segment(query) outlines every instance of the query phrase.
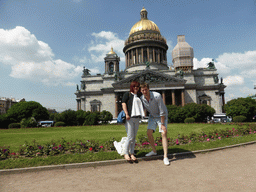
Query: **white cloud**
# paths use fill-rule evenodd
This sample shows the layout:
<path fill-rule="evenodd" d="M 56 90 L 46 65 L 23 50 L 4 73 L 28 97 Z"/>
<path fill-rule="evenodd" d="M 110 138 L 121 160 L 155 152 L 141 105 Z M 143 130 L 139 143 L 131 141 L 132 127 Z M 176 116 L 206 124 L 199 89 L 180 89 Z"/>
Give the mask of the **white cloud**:
<path fill-rule="evenodd" d="M 235 75 L 237 76 L 228 76 L 223 79 L 224 86 L 225 85 L 229 86 L 238 85 L 243 85 L 244 83 L 244 78 L 241 76 Z"/>
<path fill-rule="evenodd" d="M 108 32 L 104 31 L 102 31 L 98 33 L 92 33 L 92 37 L 93 35 L 95 38 L 95 39 L 91 41 L 91 45 L 89 46 L 88 50 L 91 54 L 91 62 L 104 62 L 104 58 L 108 52 L 110 52 L 112 46 L 113 48 L 113 49 L 117 54 L 120 57 L 121 61 L 124 61 L 124 53 L 122 52 L 124 45 L 124 40 L 118 38 L 117 34 L 109 31 Z"/>
<path fill-rule="evenodd" d="M 206 68 L 209 66 L 207 64 L 213 60 L 210 58 L 204 58 L 200 60 L 202 61 L 200 61 L 196 58 L 194 58 L 193 61 L 194 69 L 202 68 Z"/>
<path fill-rule="evenodd" d="M 241 75 L 246 78 L 253 78 L 255 81 L 256 73 L 256 69 L 251 69 L 253 70 L 245 70 L 241 72 Z"/>
<path fill-rule="evenodd" d="M 249 51 L 242 53 L 225 53 L 219 56 L 216 60 L 221 63 L 228 67 L 233 68 L 241 68 L 241 67 L 245 69 L 245 68 L 250 69 L 256 69 L 256 50 L 254 51 Z"/>
<path fill-rule="evenodd" d="M 11 65 L 12 70 L 10 76 L 17 78 L 27 79 L 33 81 L 38 81 L 50 85 L 56 85 L 60 84 L 67 85 L 73 84 L 65 81 L 70 80 L 76 77 L 82 73 L 82 66 L 76 66 L 61 60 L 54 60 L 54 55 L 49 45 L 39 40 L 25 28 L 18 25 L 16 28 L 9 30 L 0 29 L 0 62 L 7 65 Z"/>

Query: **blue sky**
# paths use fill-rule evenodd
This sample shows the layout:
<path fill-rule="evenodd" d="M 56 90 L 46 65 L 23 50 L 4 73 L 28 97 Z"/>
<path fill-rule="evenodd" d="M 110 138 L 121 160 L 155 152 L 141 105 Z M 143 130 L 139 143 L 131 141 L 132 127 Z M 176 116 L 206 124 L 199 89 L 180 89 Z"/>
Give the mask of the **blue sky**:
<path fill-rule="evenodd" d="M 80 84 L 83 66 L 90 69 L 92 74 L 104 73 L 104 57 L 110 50 L 112 45 L 114 50 L 121 58 L 120 69 L 125 69 L 124 56 L 122 49 L 132 27 L 140 18 L 140 11 L 144 6 L 148 12 L 148 18 L 157 24 L 161 33 L 167 40 L 169 48 L 167 56 L 169 65 L 172 64 L 171 52 L 177 42 L 177 35 L 185 35 L 186 41 L 194 48 L 194 68 L 207 67 L 207 63 L 214 57 L 219 75 L 227 86 L 225 90 L 225 101 L 239 97 L 245 97 L 256 92 L 254 88 L 256 82 L 256 0 L 225 0 L 221 1 L 211 0 L 165 0 L 159 1 L 147 0 L 126 0 L 122 1 L 112 0 L 105 1 L 73 0 L 0 0 L 0 97 L 5 97 L 19 99 L 24 98 L 28 101 L 36 101 L 48 108 L 53 108 L 60 112 L 67 109 L 76 109 L 76 98 L 74 94 L 76 90 L 76 84 Z"/>

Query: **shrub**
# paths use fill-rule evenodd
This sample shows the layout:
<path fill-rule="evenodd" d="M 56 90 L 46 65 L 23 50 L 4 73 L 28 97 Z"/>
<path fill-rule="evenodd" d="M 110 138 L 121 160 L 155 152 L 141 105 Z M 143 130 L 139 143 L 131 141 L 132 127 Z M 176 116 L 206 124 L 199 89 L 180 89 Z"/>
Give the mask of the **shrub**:
<path fill-rule="evenodd" d="M 63 127 L 67 125 L 65 123 L 60 121 L 61 122 L 56 122 L 54 126 L 57 127 Z"/>
<path fill-rule="evenodd" d="M 26 118 L 28 119 L 24 118 L 22 119 L 20 123 L 20 124 L 22 128 L 29 127 L 36 127 L 37 125 L 37 123 L 34 117 L 29 117 L 31 118 Z"/>
<path fill-rule="evenodd" d="M 246 119 L 246 117 L 241 115 L 242 116 L 236 116 L 233 118 L 233 122 L 244 122 Z"/>
<path fill-rule="evenodd" d="M 91 112 L 93 113 L 89 113 L 85 118 L 85 120 L 83 124 L 84 125 L 97 125 L 99 120 L 99 112 Z"/>
<path fill-rule="evenodd" d="M 203 122 L 207 121 L 207 116 L 211 117 L 215 112 L 215 110 L 211 107 L 207 105 L 203 104 L 189 103 L 182 107 L 181 106 L 169 105 L 167 106 L 168 112 L 168 121 L 174 123 L 182 123 L 187 118 L 193 117 L 195 120 L 195 122 Z"/>
<path fill-rule="evenodd" d="M 103 110 L 104 111 L 100 112 L 99 119 L 102 123 L 103 124 L 107 124 L 109 120 L 110 122 L 113 118 L 113 116 L 109 111 Z"/>
<path fill-rule="evenodd" d="M 254 99 L 250 98 L 236 98 L 238 99 L 234 99 L 227 102 L 228 103 L 224 105 L 224 109 L 226 113 L 227 116 L 231 116 L 233 118 L 237 116 L 244 116 L 246 117 L 246 121 L 248 122 L 252 121 L 254 116 L 255 116 L 256 112 L 256 102 Z"/>
<path fill-rule="evenodd" d="M 190 118 L 186 118 L 184 121 L 184 123 L 194 123 L 195 121 L 196 120 L 192 117 Z"/>
<path fill-rule="evenodd" d="M 8 128 L 21 128 L 21 127 L 20 123 L 13 123 L 9 124 Z"/>

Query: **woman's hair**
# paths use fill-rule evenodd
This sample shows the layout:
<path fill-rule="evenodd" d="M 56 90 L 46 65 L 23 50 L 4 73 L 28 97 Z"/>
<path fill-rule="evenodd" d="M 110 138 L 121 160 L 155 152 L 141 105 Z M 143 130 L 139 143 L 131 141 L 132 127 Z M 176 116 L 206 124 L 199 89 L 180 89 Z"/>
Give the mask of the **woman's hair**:
<path fill-rule="evenodd" d="M 134 87 L 136 86 L 140 87 L 140 83 L 136 81 L 132 81 L 134 82 L 131 82 L 130 87 L 130 92 L 134 93 Z"/>

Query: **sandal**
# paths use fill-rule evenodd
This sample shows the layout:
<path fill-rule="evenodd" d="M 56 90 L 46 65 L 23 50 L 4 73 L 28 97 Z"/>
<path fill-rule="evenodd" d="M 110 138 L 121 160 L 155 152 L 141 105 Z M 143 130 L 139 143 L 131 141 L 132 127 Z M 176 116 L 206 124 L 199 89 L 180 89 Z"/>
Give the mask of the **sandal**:
<path fill-rule="evenodd" d="M 132 161 L 129 155 L 125 154 L 124 157 L 127 161 L 128 163 L 132 163 Z"/>
<path fill-rule="evenodd" d="M 131 157 L 132 161 L 136 163 L 138 163 L 138 161 L 134 155 L 132 153 Z"/>

